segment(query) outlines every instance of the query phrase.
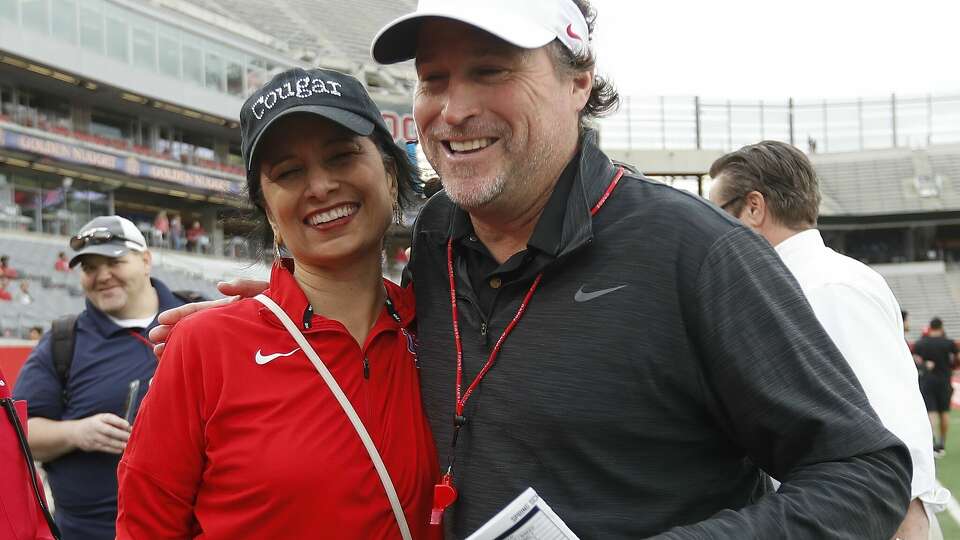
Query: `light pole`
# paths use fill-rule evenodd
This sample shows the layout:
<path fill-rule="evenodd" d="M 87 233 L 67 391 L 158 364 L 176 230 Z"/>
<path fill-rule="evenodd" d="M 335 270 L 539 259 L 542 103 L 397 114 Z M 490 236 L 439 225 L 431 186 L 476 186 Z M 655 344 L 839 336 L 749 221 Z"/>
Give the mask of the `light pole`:
<path fill-rule="evenodd" d="M 73 228 L 72 223 L 71 214 L 69 208 L 69 192 L 74 180 L 72 177 L 67 176 L 62 178 L 63 206 L 63 211 L 61 223 L 61 234 L 69 235 Z"/>

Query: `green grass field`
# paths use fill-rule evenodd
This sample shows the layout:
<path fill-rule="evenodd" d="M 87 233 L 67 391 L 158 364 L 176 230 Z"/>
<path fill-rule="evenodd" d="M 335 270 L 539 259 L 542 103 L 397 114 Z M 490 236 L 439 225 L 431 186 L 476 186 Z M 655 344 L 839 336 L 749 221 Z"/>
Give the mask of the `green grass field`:
<path fill-rule="evenodd" d="M 947 451 L 945 456 L 936 460 L 937 477 L 944 486 L 951 490 L 954 498 L 960 497 L 960 411 L 953 411 L 951 415 L 950 428 L 948 434 Z M 937 515 L 942 528 L 945 540 L 960 540 L 960 525 L 953 520 L 946 510 Z"/>

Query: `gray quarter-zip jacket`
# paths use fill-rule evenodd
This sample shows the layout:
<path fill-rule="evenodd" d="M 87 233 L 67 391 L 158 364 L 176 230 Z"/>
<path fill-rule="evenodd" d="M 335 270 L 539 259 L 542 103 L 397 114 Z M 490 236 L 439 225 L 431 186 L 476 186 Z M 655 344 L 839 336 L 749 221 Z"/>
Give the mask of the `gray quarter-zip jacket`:
<path fill-rule="evenodd" d="M 565 203 L 560 243 L 555 253 L 533 252 L 521 270 L 500 285 L 490 313 L 482 311 L 470 286 L 462 246 L 454 242 L 460 325 L 464 352 L 464 390 L 478 372 L 540 270 L 545 274 L 518 326 L 506 340 L 497 361 L 468 402 L 464 414 L 468 421 L 459 434 L 454 472 L 459 499 L 444 516 L 448 538 L 464 538 L 531 485 L 581 538 L 808 538 L 889 539 L 902 520 L 910 495 L 911 462 L 904 445 L 882 427 L 849 367 L 816 320 L 799 287 L 767 242 L 700 198 L 627 172 L 596 217 L 589 214 L 618 169 L 596 146 L 595 134 L 588 131 L 581 141 L 577 173 Z M 445 247 L 459 211 L 442 192 L 429 201 L 415 225 L 410 273 L 417 296 L 422 393 L 443 469 L 450 458 L 454 411 L 456 363 Z M 771 494 L 763 470 L 785 482 L 779 492 Z"/>

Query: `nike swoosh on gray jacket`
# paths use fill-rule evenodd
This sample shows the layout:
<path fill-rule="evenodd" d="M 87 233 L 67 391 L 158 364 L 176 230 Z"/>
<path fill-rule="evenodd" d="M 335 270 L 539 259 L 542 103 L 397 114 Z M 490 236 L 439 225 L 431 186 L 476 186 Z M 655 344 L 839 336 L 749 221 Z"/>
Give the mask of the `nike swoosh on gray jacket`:
<path fill-rule="evenodd" d="M 816 319 L 797 284 L 768 243 L 702 199 L 637 176 L 626 175 L 594 219 L 588 214 L 614 176 L 615 166 L 597 149 L 592 132 L 583 139 L 578 173 L 565 205 L 562 244 L 556 253 L 532 252 L 524 268 L 501 284 L 491 313 L 480 313 L 466 274 L 466 257 L 456 257 L 459 316 L 464 351 L 464 388 L 473 380 L 540 269 L 545 275 L 520 323 L 505 342 L 497 362 L 468 402 L 457 447 L 455 478 L 461 497 L 444 516 L 448 536 L 465 537 L 526 488 L 532 485 L 581 538 L 664 538 L 891 539 L 905 512 L 910 492 L 911 462 L 905 447 L 880 424 L 851 370 Z M 415 226 L 411 273 L 417 297 L 422 394 L 437 442 L 440 466 L 447 464 L 453 425 L 456 363 L 446 266 L 446 241 L 456 209 L 443 192 L 430 200 Z M 585 303 L 573 301 L 578 289 L 593 291 L 629 285 Z M 785 481 L 779 493 L 770 492 L 762 469 Z"/>

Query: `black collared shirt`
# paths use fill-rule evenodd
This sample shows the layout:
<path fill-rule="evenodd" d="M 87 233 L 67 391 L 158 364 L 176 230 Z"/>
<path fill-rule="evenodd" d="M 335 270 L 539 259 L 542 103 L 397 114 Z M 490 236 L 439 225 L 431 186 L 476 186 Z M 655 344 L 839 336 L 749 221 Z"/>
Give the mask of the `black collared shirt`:
<path fill-rule="evenodd" d="M 468 213 L 458 208 L 454 216 L 451 233 L 459 256 L 466 260 L 470 284 L 483 314 L 487 317 L 493 310 L 499 291 L 505 286 L 527 278 L 529 274 L 542 268 L 558 254 L 561 247 L 563 223 L 570 191 L 576 175 L 580 156 L 579 149 L 562 172 L 529 240 L 526 249 L 515 254 L 500 265 L 476 235 Z M 535 261 L 539 263 L 531 265 Z"/>

